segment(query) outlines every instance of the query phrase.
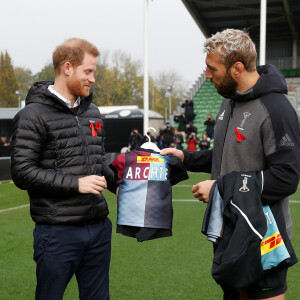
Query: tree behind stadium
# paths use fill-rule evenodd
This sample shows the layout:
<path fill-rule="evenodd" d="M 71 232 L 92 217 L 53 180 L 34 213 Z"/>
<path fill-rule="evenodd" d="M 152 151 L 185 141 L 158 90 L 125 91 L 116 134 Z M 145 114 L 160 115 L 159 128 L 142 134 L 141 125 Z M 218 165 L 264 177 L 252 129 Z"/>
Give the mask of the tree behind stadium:
<path fill-rule="evenodd" d="M 18 100 L 18 96 L 16 92 L 19 88 L 14 71 L 14 69 L 9 55 L 6 50 L 5 53 L 1 52 L 0 57 L 0 107 L 18 107 L 19 105 Z"/>

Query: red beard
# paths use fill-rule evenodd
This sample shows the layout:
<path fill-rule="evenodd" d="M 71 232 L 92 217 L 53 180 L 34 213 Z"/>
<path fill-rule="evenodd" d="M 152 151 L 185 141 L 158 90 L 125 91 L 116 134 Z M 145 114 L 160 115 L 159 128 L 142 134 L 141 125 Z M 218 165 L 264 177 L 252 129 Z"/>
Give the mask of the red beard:
<path fill-rule="evenodd" d="M 84 83 L 78 80 L 75 73 L 72 77 L 71 79 L 70 77 L 66 84 L 69 91 L 75 98 L 80 97 L 86 97 L 88 96 L 90 92 L 88 88 L 84 85 Z M 87 85 L 91 86 L 87 83 L 86 85 Z"/>

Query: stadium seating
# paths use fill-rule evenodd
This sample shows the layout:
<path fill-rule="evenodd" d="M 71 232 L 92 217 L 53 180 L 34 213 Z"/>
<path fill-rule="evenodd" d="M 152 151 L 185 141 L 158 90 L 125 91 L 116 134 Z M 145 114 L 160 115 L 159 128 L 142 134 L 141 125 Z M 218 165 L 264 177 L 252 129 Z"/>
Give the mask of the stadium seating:
<path fill-rule="evenodd" d="M 300 69 L 283 69 L 281 70 L 283 74 L 286 78 L 295 77 L 300 77 Z"/>
<path fill-rule="evenodd" d="M 203 83 L 200 88 L 197 92 L 192 99 L 194 103 L 194 109 L 196 116 L 193 123 L 198 129 L 197 137 L 200 142 L 203 133 L 205 133 L 206 126 L 203 123 L 205 122 L 208 115 L 211 114 L 214 119 L 215 119 L 219 109 L 221 103 L 223 98 L 217 92 L 215 88 L 211 82 L 207 78 Z M 213 146 L 213 140 L 210 141 L 211 149 Z"/>

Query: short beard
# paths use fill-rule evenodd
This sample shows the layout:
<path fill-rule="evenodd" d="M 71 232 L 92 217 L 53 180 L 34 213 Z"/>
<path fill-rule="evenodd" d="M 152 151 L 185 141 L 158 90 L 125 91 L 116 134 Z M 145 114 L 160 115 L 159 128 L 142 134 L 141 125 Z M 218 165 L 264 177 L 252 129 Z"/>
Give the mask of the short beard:
<path fill-rule="evenodd" d="M 227 70 L 224 79 L 217 88 L 217 92 L 222 96 L 226 98 L 227 97 L 231 95 L 234 95 L 236 91 L 237 83 L 233 78 L 231 74 L 230 75 L 230 70 Z"/>
<path fill-rule="evenodd" d="M 70 77 L 66 84 L 69 91 L 75 98 L 80 97 L 87 97 L 89 94 L 90 93 L 85 91 L 83 86 L 82 86 L 80 81 L 78 81 L 78 80 L 75 75 L 76 75 L 76 71 L 71 78 Z"/>

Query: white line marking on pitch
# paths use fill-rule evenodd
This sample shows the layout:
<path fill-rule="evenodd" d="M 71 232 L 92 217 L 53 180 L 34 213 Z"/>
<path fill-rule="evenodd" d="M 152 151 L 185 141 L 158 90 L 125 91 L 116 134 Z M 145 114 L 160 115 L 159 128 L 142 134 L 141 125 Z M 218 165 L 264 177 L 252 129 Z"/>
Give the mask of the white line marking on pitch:
<path fill-rule="evenodd" d="M 24 205 L 16 207 L 9 208 L 0 210 L 0 214 L 2 212 L 11 211 L 9 210 L 14 210 L 22 208 L 29 207 L 29 204 L 25 205 Z M 188 199 L 174 199 L 171 201 L 176 202 L 197 202 L 201 203 L 202 202 L 198 200 Z M 293 203 L 300 203 L 300 200 L 291 200 L 288 202 Z"/>
<path fill-rule="evenodd" d="M 192 187 L 194 185 L 188 185 L 181 184 L 177 185 L 171 187 L 180 188 L 181 186 L 181 188 L 185 187 L 184 188 L 188 187 Z M 299 189 L 300 185 L 300 183 L 298 186 Z"/>
<path fill-rule="evenodd" d="M 14 210 L 22 208 L 27 207 L 30 205 L 28 204 L 26 205 L 24 205 L 16 207 L 9 208 L 0 210 L 0 214 L 2 212 L 11 211 L 9 210 Z"/>
<path fill-rule="evenodd" d="M 171 186 L 174 187 L 191 187 L 194 185 L 174 185 L 176 186 Z"/>
<path fill-rule="evenodd" d="M 171 201 L 176 202 L 202 202 L 202 201 L 190 199 L 174 199 Z M 300 203 L 300 200 L 291 200 L 288 202 L 293 203 Z"/>
<path fill-rule="evenodd" d="M 201 202 L 199 200 L 187 199 L 174 199 L 171 201 L 176 202 Z"/>

